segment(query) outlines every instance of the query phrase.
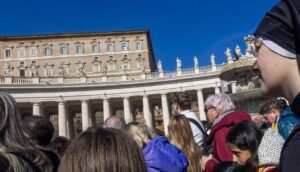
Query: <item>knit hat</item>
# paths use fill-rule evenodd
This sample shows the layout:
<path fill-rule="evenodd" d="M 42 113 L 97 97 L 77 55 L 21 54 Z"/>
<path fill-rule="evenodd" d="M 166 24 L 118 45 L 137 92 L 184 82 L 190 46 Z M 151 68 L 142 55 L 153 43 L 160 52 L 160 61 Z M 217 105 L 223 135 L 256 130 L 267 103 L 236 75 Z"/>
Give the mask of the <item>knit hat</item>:
<path fill-rule="evenodd" d="M 259 25 L 254 34 L 256 37 L 261 38 L 263 42 L 266 46 L 274 51 L 279 54 L 286 57 L 293 58 L 300 58 L 300 0 L 283 0 L 273 7 L 265 16 Z"/>
<path fill-rule="evenodd" d="M 272 128 L 268 128 L 270 129 L 266 130 L 259 146 L 258 151 L 259 162 L 259 166 L 272 165 L 277 165 L 279 164 L 280 154 L 284 143 L 284 139 L 280 136 L 278 132 L 275 132 Z"/>

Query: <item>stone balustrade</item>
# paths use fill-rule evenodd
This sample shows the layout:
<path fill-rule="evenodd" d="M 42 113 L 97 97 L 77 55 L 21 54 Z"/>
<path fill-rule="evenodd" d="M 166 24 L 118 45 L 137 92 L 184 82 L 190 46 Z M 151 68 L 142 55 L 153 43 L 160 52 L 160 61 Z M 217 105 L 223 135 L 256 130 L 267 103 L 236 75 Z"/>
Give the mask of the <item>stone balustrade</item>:
<path fill-rule="evenodd" d="M 65 84 L 88 83 L 92 83 L 115 82 L 125 81 L 140 80 L 151 80 L 161 78 L 173 78 L 192 75 L 201 74 L 209 74 L 215 72 L 221 72 L 222 69 L 225 64 L 218 64 L 220 65 L 216 65 L 216 71 L 212 71 L 212 66 L 208 66 L 200 67 L 200 68 L 196 70 L 195 68 L 184 69 L 180 72 L 180 76 L 176 70 L 170 71 L 164 71 L 162 76 L 159 72 L 153 72 L 149 74 L 145 74 L 144 78 L 141 73 L 138 72 L 134 73 L 120 74 L 122 73 L 111 75 L 86 76 L 76 77 L 66 77 L 68 76 L 62 77 L 59 76 L 55 77 L 0 77 L 0 85 L 3 84 L 14 84 L 18 85 L 37 84 Z"/>

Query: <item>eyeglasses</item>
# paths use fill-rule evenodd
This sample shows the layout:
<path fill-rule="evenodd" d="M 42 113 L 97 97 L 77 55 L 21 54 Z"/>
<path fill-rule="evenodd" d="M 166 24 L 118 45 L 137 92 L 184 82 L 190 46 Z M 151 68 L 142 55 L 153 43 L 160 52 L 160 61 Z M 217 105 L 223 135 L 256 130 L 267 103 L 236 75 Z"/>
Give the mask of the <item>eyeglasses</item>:
<path fill-rule="evenodd" d="M 209 107 L 205 107 L 204 110 L 206 114 L 210 109 L 216 108 L 212 106 Z"/>
<path fill-rule="evenodd" d="M 259 50 L 262 45 L 262 41 L 258 38 L 256 38 L 254 42 L 255 49 L 254 52 L 254 56 L 257 57 L 258 53 Z"/>

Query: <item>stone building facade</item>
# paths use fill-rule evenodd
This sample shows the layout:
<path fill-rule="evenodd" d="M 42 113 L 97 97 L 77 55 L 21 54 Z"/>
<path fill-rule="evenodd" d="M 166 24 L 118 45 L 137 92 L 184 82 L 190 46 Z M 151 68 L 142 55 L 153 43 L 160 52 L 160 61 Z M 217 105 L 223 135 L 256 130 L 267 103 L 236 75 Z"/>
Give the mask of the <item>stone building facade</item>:
<path fill-rule="evenodd" d="M 201 120 L 205 120 L 204 101 L 208 95 L 223 91 L 232 92 L 232 87 L 219 79 L 220 72 L 225 64 L 215 64 L 215 56 L 211 55 L 211 66 L 199 66 L 197 57 L 191 58 L 194 62 L 194 67 L 189 69 L 182 69 L 182 62 L 179 57 L 175 61 L 177 68 L 172 71 L 164 71 L 163 62 L 155 60 L 149 31 L 145 30 L 130 31 L 85 33 L 15 36 L 0 37 L 0 89 L 13 95 L 17 102 L 23 116 L 32 115 L 40 115 L 47 116 L 54 123 L 57 135 L 64 136 L 71 138 L 83 130 L 91 126 L 100 126 L 105 119 L 112 115 L 120 115 L 128 122 L 136 120 L 141 121 L 154 128 L 166 131 L 171 114 L 169 98 L 174 92 L 186 91 L 192 96 L 193 104 L 192 110 L 197 114 Z"/>

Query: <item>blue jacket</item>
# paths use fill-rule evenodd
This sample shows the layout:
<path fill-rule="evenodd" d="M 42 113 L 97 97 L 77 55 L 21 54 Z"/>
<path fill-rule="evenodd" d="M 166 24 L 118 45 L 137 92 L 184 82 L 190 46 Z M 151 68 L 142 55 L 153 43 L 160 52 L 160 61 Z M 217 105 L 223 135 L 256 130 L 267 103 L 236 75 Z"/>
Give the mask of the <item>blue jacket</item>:
<path fill-rule="evenodd" d="M 157 136 L 152 139 L 145 147 L 142 151 L 144 157 L 146 162 L 148 172 L 185 172 L 187 169 L 188 165 L 188 161 L 186 157 L 183 152 L 182 152 L 175 146 L 171 144 L 165 136 Z"/>
<path fill-rule="evenodd" d="M 290 107 L 286 107 L 282 112 L 278 121 L 277 126 L 278 127 L 278 131 L 282 137 L 286 140 L 289 135 L 293 129 L 294 129 L 298 122 L 299 122 L 300 118 L 292 112 Z"/>

